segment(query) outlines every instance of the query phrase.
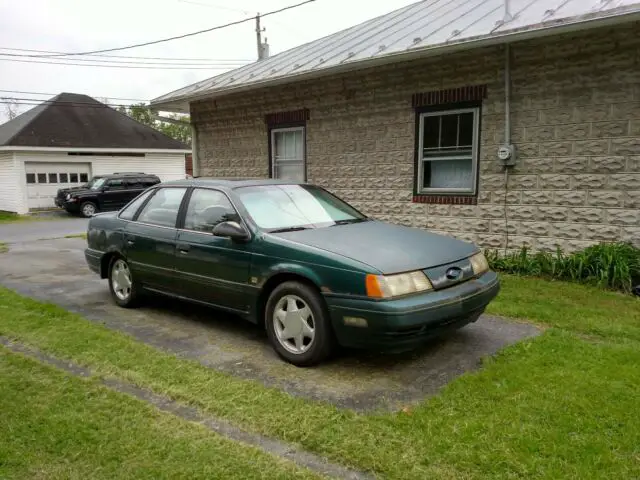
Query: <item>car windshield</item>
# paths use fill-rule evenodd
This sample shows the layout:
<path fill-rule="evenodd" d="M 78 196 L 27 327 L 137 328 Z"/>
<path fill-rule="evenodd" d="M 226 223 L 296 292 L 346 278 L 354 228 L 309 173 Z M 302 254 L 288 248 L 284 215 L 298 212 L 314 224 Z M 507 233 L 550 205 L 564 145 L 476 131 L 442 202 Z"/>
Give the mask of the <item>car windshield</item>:
<path fill-rule="evenodd" d="M 355 223 L 368 220 L 365 216 L 343 201 L 321 188 L 308 185 L 266 185 L 262 186 L 240 187 L 235 190 L 247 211 L 257 226 L 271 232 L 303 229 L 310 228 L 320 228 L 349 223 Z"/>
<path fill-rule="evenodd" d="M 91 181 L 88 185 L 91 190 L 97 190 L 101 188 L 107 179 L 103 178 L 95 178 L 91 180 Z"/>

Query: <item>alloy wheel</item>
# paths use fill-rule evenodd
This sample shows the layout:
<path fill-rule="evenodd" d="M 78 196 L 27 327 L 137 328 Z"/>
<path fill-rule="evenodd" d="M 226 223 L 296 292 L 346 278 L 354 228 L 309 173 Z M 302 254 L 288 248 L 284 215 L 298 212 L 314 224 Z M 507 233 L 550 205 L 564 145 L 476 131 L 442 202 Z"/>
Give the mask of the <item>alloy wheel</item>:
<path fill-rule="evenodd" d="M 94 205 L 90 203 L 87 203 L 82 206 L 82 212 L 86 217 L 90 217 L 94 215 L 96 213 L 96 209 Z"/>
<path fill-rule="evenodd" d="M 125 301 L 131 296 L 132 286 L 131 274 L 128 266 L 126 262 L 120 259 L 113 263 L 111 274 L 112 287 L 115 294 L 120 300 Z"/>
<path fill-rule="evenodd" d="M 302 354 L 309 350 L 313 343 L 315 338 L 315 326 L 313 314 L 306 302 L 296 295 L 285 295 L 276 304 L 273 315 L 273 321 L 276 337 L 279 343 L 289 352 L 295 354 Z"/>

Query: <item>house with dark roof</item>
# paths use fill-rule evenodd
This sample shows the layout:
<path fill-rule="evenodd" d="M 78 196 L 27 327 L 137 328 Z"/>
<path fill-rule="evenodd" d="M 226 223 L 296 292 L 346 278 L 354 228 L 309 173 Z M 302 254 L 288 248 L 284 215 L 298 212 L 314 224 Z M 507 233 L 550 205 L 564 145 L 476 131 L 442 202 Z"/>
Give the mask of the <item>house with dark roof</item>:
<path fill-rule="evenodd" d="M 147 126 L 88 96 L 70 93 L 61 93 L 4 124 L 0 125 L 0 210 L 26 214 L 29 210 L 54 207 L 54 197 L 58 189 L 80 185 L 87 182 L 92 176 L 120 172 L 140 172 L 158 175 L 162 181 L 185 178 L 185 155 L 191 152 L 190 147 Z"/>
<path fill-rule="evenodd" d="M 424 0 L 328 36 L 156 98 L 150 104 L 160 110 L 189 112 L 194 130 L 194 174 L 223 177 L 274 177 L 319 183 L 374 217 L 455 236 L 492 248 L 577 249 L 602 241 L 630 240 L 640 243 L 640 4 L 634 0 Z"/>

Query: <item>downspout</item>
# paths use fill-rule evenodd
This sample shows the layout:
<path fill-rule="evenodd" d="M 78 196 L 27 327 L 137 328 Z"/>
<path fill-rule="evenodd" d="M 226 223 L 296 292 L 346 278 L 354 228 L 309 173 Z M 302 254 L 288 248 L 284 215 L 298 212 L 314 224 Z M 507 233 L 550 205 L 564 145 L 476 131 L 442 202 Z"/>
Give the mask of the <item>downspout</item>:
<path fill-rule="evenodd" d="M 198 156 L 198 134 L 197 129 L 194 123 L 191 123 L 191 128 L 192 142 L 191 140 L 192 148 L 192 174 L 194 178 L 198 177 L 200 176 L 200 172 Z"/>
<path fill-rule="evenodd" d="M 507 210 L 508 204 L 508 192 L 509 170 L 515 163 L 515 152 L 512 144 L 511 131 L 511 116 L 510 112 L 511 108 L 510 104 L 511 96 L 511 53 L 510 44 L 506 43 L 505 47 L 504 72 L 505 102 L 505 130 L 504 149 L 508 152 L 507 157 L 503 160 L 504 172 L 504 209 L 505 231 L 505 246 L 504 250 L 505 254 L 508 252 L 509 244 L 509 239 L 508 216 Z M 509 0 L 505 0 L 506 15 L 510 17 L 508 9 Z"/>

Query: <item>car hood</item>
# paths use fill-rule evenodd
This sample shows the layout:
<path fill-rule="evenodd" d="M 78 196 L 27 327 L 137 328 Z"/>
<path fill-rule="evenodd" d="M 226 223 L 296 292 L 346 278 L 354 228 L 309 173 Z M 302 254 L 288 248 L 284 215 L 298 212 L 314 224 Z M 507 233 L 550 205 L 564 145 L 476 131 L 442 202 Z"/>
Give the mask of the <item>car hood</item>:
<path fill-rule="evenodd" d="M 384 274 L 397 273 L 433 267 L 456 261 L 469 256 L 478 251 L 477 247 L 467 242 L 417 229 L 376 221 L 365 222 L 274 234 L 282 238 L 344 256 L 371 266 Z"/>
<path fill-rule="evenodd" d="M 72 187 L 59 189 L 58 192 L 58 196 L 69 193 L 73 192 L 74 193 L 81 191 L 85 191 L 88 190 L 86 186 L 79 186 L 75 187 Z"/>

